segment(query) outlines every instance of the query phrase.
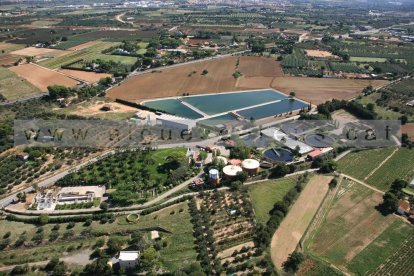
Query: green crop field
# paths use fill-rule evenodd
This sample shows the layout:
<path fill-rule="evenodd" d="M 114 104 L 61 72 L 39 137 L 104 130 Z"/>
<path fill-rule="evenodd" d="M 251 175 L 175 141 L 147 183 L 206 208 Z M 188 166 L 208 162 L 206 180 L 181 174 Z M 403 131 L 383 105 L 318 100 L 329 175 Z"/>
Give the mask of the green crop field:
<path fill-rule="evenodd" d="M 350 61 L 357 62 L 384 62 L 388 59 L 384 58 L 367 57 L 352 57 L 351 56 Z"/>
<path fill-rule="evenodd" d="M 0 94 L 4 96 L 7 100 L 13 100 L 24 97 L 36 95 L 42 92 L 37 88 L 25 80 L 19 77 L 13 72 L 5 68 L 0 67 Z"/>
<path fill-rule="evenodd" d="M 305 243 L 305 247 L 310 255 L 316 258 L 330 263 L 345 271 L 348 270 L 349 263 L 360 254 L 365 247 L 368 246 L 378 237 L 391 225 L 399 219 L 394 216 L 384 216 L 374 208 L 382 201 L 382 195 L 367 188 L 357 183 L 347 180 L 343 180 L 334 199 L 320 225 L 311 235 L 311 239 Z M 386 260 L 377 255 L 372 255 L 373 258 L 379 258 L 378 262 L 382 262 Z"/>
<path fill-rule="evenodd" d="M 386 271 L 391 274 L 384 273 L 379 275 L 402 275 L 396 272 L 401 268 L 408 265 L 408 263 L 404 263 L 404 256 L 414 256 L 414 252 L 413 241 L 411 241 L 411 250 L 403 251 L 403 245 L 410 237 L 414 237 L 414 228 L 401 220 L 397 220 L 392 224 L 379 236 L 350 262 L 349 269 L 357 275 L 365 275 L 373 273 L 379 266 L 385 264 L 385 266 L 381 271 Z M 396 253 L 400 258 L 393 260 L 392 264 L 386 261 L 389 258 L 393 259 L 391 256 Z M 386 270 L 389 265 L 394 267 L 392 270 Z M 400 255 L 396 252 L 402 253 Z"/>
<path fill-rule="evenodd" d="M 384 191 L 387 191 L 394 180 L 398 178 L 408 181 L 410 181 L 414 175 L 414 151 L 407 148 L 400 148 L 384 165 L 371 176 L 367 179 L 367 183 L 380 189 Z"/>
<path fill-rule="evenodd" d="M 48 68 L 53 69 L 59 68 L 64 65 L 69 64 L 81 59 L 86 60 L 93 60 L 99 58 L 105 58 L 106 55 L 102 54 L 101 52 L 106 49 L 114 46 L 120 44 L 115 42 L 99 42 L 99 43 L 88 48 L 55 58 L 54 58 L 40 62 L 40 66 L 41 65 Z"/>
<path fill-rule="evenodd" d="M 295 186 L 297 177 L 292 177 L 290 178 L 285 178 L 278 180 L 270 180 L 254 184 L 249 187 L 249 192 L 253 207 L 258 221 L 264 224 L 270 219 L 269 212 L 273 207 L 276 202 L 282 200 L 284 196 L 289 190 Z"/>
<path fill-rule="evenodd" d="M 380 149 L 364 150 L 350 153 L 343 158 L 338 161 L 338 170 L 345 174 L 349 175 L 358 179 L 363 180 L 371 172 L 388 156 L 396 149 L 392 148 L 386 148 L 384 149 Z"/>

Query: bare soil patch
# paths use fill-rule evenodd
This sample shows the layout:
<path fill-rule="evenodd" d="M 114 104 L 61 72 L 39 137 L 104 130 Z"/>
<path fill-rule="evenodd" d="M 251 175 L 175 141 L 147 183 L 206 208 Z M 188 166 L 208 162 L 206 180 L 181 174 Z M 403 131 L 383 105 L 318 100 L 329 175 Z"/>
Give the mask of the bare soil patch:
<path fill-rule="evenodd" d="M 72 47 L 67 49 L 69 51 L 77 51 L 85 49 L 95 45 L 99 43 L 101 41 L 91 41 L 75 46 Z"/>
<path fill-rule="evenodd" d="M 77 70 L 63 69 L 62 69 L 58 71 L 68 76 L 74 77 L 85 81 L 91 83 L 95 83 L 99 81 L 100 79 L 108 77 L 112 77 L 112 74 L 102 73 L 89 72 Z"/>
<path fill-rule="evenodd" d="M 299 197 L 273 236 L 271 244 L 271 254 L 272 260 L 277 268 L 281 268 L 283 263 L 287 260 L 288 256 L 294 251 L 323 200 L 329 188 L 329 182 L 333 178 L 329 176 L 317 175 L 312 178 L 301 193 Z"/>
<path fill-rule="evenodd" d="M 236 81 L 232 75 L 235 71 L 236 57 L 226 58 L 195 63 L 164 70 L 161 69 L 153 73 L 149 73 L 139 76 L 135 76 L 128 79 L 120 85 L 110 90 L 107 94 L 109 98 L 119 98 L 127 100 L 141 100 L 166 97 L 171 96 L 178 96 L 184 93 L 195 94 L 215 93 L 235 90 L 235 85 Z M 207 70 L 209 74 L 202 75 L 203 70 Z"/>
<path fill-rule="evenodd" d="M 51 85 L 62 85 L 70 87 L 77 86 L 75 85 L 80 84 L 75 80 L 65 76 L 59 73 L 42 67 L 37 65 L 31 64 L 27 64 L 13 67 L 11 67 L 10 70 L 31 83 L 42 91 L 47 91 L 47 87 Z"/>
<path fill-rule="evenodd" d="M 32 47 L 28 47 L 23 49 L 22 49 L 11 52 L 11 54 L 15 55 L 26 56 L 42 57 L 45 56 L 61 56 L 66 54 L 70 52 L 56 49 L 42 48 Z"/>
<path fill-rule="evenodd" d="M 370 80 L 348 79 L 338 79 L 316 78 L 288 77 L 284 77 L 280 78 L 275 78 L 272 84 L 272 87 L 288 94 L 291 91 L 295 91 L 297 97 L 313 104 L 319 104 L 335 98 L 336 99 L 342 99 L 349 100 L 361 93 L 362 89 L 370 85 L 374 87 L 378 87 L 388 83 L 388 81 L 382 80 Z"/>
<path fill-rule="evenodd" d="M 280 65 L 280 62 L 272 58 L 261 57 L 245 56 L 241 56 L 239 64 L 238 69 L 244 76 L 249 77 L 279 77 L 283 75 Z"/>
<path fill-rule="evenodd" d="M 330 210 L 324 222 L 313 239 L 309 248 L 311 251 L 327 259 L 334 264 L 344 268 L 351 260 L 382 233 L 396 218 L 393 216 L 383 216 L 374 208 L 382 202 L 382 194 L 374 192 L 355 183 L 352 183 L 348 188 L 340 188 L 338 195 L 339 197 Z"/>
<path fill-rule="evenodd" d="M 331 52 L 322 50 L 305 50 L 306 54 L 309 56 L 314 57 L 329 58 L 331 57 L 338 58 L 337 56 L 332 54 Z"/>
<path fill-rule="evenodd" d="M 222 251 L 217 254 L 217 258 L 225 258 L 230 257 L 233 253 L 233 252 L 237 250 L 238 251 L 244 247 L 248 247 L 253 248 L 254 246 L 254 242 L 252 241 L 248 241 L 250 242 L 243 243 L 227 249 Z"/>
<path fill-rule="evenodd" d="M 403 133 L 407 134 L 410 140 L 413 141 L 414 141 L 414 123 L 408 123 L 406 124 L 401 126 L 401 133 Z"/>
<path fill-rule="evenodd" d="M 102 102 L 97 102 L 89 105 L 82 105 L 82 107 L 81 108 L 77 108 L 75 113 L 82 116 L 90 116 L 99 114 L 110 113 L 116 113 L 133 112 L 137 112 L 139 111 L 135 108 L 117 103 L 115 102 L 110 103 Z M 111 107 L 111 111 L 102 111 L 101 108 L 105 106 Z"/>
<path fill-rule="evenodd" d="M 279 63 L 273 59 L 261 57 L 247 57 L 240 57 L 239 65 L 236 70 L 237 57 L 230 57 L 200 62 L 163 70 L 164 69 L 155 70 L 151 73 L 131 77 L 118 86 L 113 88 L 107 93 L 108 97 L 113 99 L 118 98 L 126 100 L 136 101 L 175 96 L 180 96 L 184 93 L 189 93 L 190 95 L 212 93 L 217 93 L 241 90 L 274 88 L 288 94 L 294 90 L 298 98 L 308 101 L 314 104 L 318 104 L 334 98 L 348 100 L 358 95 L 366 86 L 371 85 L 377 87 L 387 83 L 387 81 L 377 80 L 335 79 L 293 77 L 283 76 Z M 232 75 L 237 69 L 244 75 L 236 80 Z M 201 75 L 204 69 L 209 72 L 205 75 Z"/>
<path fill-rule="evenodd" d="M 18 59 L 18 57 L 13 56 L 9 54 L 4 54 L 6 55 L 0 55 L 0 66 L 3 65 L 11 65 L 15 63 Z"/>

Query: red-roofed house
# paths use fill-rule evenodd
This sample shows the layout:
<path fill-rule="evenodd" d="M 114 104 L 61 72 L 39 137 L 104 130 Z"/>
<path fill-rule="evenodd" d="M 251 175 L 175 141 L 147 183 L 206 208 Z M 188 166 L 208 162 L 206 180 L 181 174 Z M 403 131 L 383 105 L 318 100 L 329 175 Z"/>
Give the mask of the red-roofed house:
<path fill-rule="evenodd" d="M 405 215 L 409 213 L 410 211 L 410 204 L 408 200 L 405 200 L 401 199 L 400 201 L 399 199 L 397 213 L 402 214 L 400 215 Z"/>

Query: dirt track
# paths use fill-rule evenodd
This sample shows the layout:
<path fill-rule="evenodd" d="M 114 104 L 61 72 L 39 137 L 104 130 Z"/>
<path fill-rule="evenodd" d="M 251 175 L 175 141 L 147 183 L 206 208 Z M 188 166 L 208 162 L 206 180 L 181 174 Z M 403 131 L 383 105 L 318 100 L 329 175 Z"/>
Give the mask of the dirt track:
<path fill-rule="evenodd" d="M 290 254 L 294 251 L 323 200 L 329 188 L 329 183 L 332 177 L 328 176 L 317 175 L 312 178 L 301 193 L 299 197 L 273 236 L 271 243 L 271 253 L 272 261 L 279 270 Z"/>

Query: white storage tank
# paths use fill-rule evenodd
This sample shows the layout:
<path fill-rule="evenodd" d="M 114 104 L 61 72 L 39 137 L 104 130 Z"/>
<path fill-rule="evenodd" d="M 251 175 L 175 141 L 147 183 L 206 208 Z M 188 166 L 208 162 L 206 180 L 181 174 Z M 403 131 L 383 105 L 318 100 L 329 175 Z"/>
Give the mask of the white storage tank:
<path fill-rule="evenodd" d="M 235 177 L 237 174 L 242 172 L 243 171 L 241 167 L 233 165 L 228 165 L 224 167 L 223 170 L 224 175 L 229 178 Z"/>
<path fill-rule="evenodd" d="M 258 173 L 260 165 L 260 164 L 257 160 L 253 159 L 245 159 L 244 161 L 243 159 L 242 166 L 243 170 L 247 172 L 249 174 L 254 174 Z"/>
<path fill-rule="evenodd" d="M 209 171 L 209 179 L 215 180 L 219 179 L 219 171 L 216 169 L 212 169 L 210 170 Z"/>

